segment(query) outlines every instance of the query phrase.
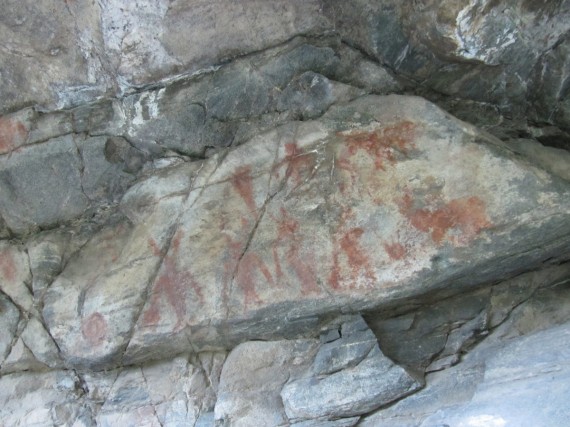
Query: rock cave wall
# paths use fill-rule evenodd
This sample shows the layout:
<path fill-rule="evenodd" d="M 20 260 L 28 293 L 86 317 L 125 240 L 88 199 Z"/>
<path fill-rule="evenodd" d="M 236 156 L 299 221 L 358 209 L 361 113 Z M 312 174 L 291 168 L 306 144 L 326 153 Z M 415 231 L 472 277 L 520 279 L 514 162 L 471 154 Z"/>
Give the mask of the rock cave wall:
<path fill-rule="evenodd" d="M 570 4 L 567 0 L 497 2 L 489 0 L 409 1 L 380 0 L 236 1 L 169 0 L 23 1 L 2 0 L 0 22 L 0 399 L 0 424 L 8 426 L 415 426 L 564 426 L 570 418 L 567 400 L 570 390 Z"/>

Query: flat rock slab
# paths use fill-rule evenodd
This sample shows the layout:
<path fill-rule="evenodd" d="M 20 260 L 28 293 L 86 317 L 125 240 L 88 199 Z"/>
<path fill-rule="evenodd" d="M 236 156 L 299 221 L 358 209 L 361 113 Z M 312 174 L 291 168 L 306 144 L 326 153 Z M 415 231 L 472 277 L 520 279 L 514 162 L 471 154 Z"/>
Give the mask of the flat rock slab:
<path fill-rule="evenodd" d="M 190 163 L 158 173 L 132 187 L 123 198 L 122 209 L 129 220 L 114 231 L 111 227 L 87 244 L 47 292 L 44 308 L 46 323 L 68 362 L 94 367 L 137 362 L 173 352 L 232 346 L 247 339 L 289 337 L 316 330 L 319 316 L 342 311 L 359 311 L 386 306 L 445 288 L 451 293 L 528 269 L 544 259 L 566 253 L 570 247 L 570 190 L 567 182 L 529 164 L 502 146 L 501 142 L 456 119 L 421 98 L 397 96 L 369 96 L 332 109 L 319 120 L 288 124 L 201 163 Z"/>

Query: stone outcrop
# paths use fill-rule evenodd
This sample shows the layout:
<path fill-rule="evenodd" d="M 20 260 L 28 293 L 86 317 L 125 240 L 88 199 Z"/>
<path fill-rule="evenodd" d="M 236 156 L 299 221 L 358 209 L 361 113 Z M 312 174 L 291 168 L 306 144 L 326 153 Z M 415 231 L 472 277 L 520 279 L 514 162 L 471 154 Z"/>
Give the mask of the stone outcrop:
<path fill-rule="evenodd" d="M 568 394 L 568 342 L 570 327 L 570 106 L 568 94 L 570 1 L 524 1 L 514 5 L 482 0 L 405 2 L 357 0 L 204 2 L 200 0 L 74 1 L 6 1 L 0 21 L 0 288 L 0 425 L 301 426 L 563 425 L 570 417 L 564 397 Z"/>

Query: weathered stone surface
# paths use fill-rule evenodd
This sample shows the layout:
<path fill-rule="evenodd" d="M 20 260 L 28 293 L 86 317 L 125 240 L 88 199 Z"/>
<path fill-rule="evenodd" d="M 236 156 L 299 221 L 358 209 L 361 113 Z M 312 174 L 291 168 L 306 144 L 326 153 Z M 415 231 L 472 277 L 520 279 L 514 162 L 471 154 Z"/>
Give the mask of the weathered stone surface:
<path fill-rule="evenodd" d="M 374 337 L 361 317 L 355 316 L 342 325 L 342 335 L 339 340 L 324 344 L 320 347 L 310 371 L 298 378 L 292 377 L 283 388 L 281 395 L 287 416 L 292 421 L 307 419 L 331 419 L 361 415 L 417 390 L 422 386 L 421 382 L 412 376 L 402 368 L 396 365 L 382 354 Z M 362 338 L 373 344 L 363 353 Z"/>
<path fill-rule="evenodd" d="M 526 273 L 505 281 L 495 286 L 471 292 L 465 292 L 450 298 L 424 301 L 419 307 L 408 308 L 408 313 L 389 316 L 381 312 L 367 314 L 368 322 L 381 344 L 383 353 L 399 364 L 419 371 L 440 369 L 458 363 L 462 354 L 468 351 L 471 345 L 483 339 L 489 331 L 497 327 L 513 314 L 513 309 L 526 301 L 541 289 L 557 285 L 570 276 L 570 264 L 566 263 L 561 265 L 550 266 L 536 272 Z"/>
<path fill-rule="evenodd" d="M 87 426 L 114 426 L 118 425 L 135 426 L 146 425 L 169 426 L 193 425 L 200 415 L 213 408 L 204 407 L 205 397 L 211 393 L 212 384 L 206 379 L 204 370 L 189 363 L 186 357 L 178 357 L 164 362 L 142 367 L 128 368 L 118 371 L 78 374 L 72 371 L 56 370 L 45 373 L 28 373 L 3 375 L 0 379 L 0 421 L 1 425 L 20 426 L 36 425 L 41 426 L 64 425 Z"/>
<path fill-rule="evenodd" d="M 199 349 L 231 345 L 245 339 L 279 337 L 286 333 L 281 318 L 302 319 L 349 307 L 353 312 L 392 304 L 396 301 L 447 287 L 452 292 L 530 268 L 533 264 L 568 250 L 569 191 L 565 182 L 512 156 L 497 143 L 420 99 L 394 96 L 382 98 L 368 97 L 331 110 L 319 121 L 291 124 L 256 138 L 248 144 L 204 162 L 184 165 L 136 185 L 121 203 L 133 224 L 102 233 L 67 267 L 47 295 L 44 312 L 53 337 L 67 356 L 84 364 L 114 362 L 126 344 L 125 362 L 133 363 L 167 351 L 180 352 L 192 345 Z M 80 325 L 101 306 L 101 298 L 109 301 L 108 315 L 121 321 L 105 320 L 110 329 L 97 338 L 103 344 L 95 351 L 82 335 Z M 106 238 L 118 258 L 96 256 Z M 146 267 L 133 270 L 132 261 L 142 258 Z M 121 294 L 109 291 L 120 281 Z M 364 251 L 370 245 L 381 248 L 373 252 Z M 84 270 L 88 259 L 91 273 Z"/>
<path fill-rule="evenodd" d="M 282 1 L 269 3 L 252 0 L 246 0 L 226 5 L 198 0 L 184 0 L 173 2 L 161 0 L 144 0 L 134 3 L 127 1 L 85 3 L 48 1 L 38 7 L 32 2 L 15 2 L 8 0 L 4 6 L 1 34 L 6 43 L 0 54 L 0 61 L 11 66 L 3 68 L 0 112 L 31 104 L 39 104 L 48 109 L 67 107 L 94 100 L 107 93 L 116 94 L 137 86 L 153 83 L 177 74 L 191 74 L 215 65 L 230 58 L 271 47 L 300 34 L 322 33 L 329 23 L 319 12 L 319 1 Z"/>
<path fill-rule="evenodd" d="M 363 361 L 355 367 L 332 374 L 324 378 L 312 377 L 298 380 L 287 384 L 282 391 L 282 396 L 287 414 L 290 419 L 306 419 L 324 417 L 349 417 L 368 412 L 380 406 L 384 405 L 413 392 L 421 387 L 421 383 L 382 355 L 376 346 Z"/>
<path fill-rule="evenodd" d="M 118 202 L 135 177 L 131 174 L 137 172 L 141 169 L 144 162 L 144 156 L 134 148 L 130 146 L 117 155 L 118 159 L 109 159 L 107 148 L 109 139 L 104 137 L 82 138 L 77 137 L 75 141 L 82 161 L 82 171 L 81 181 L 82 189 L 90 201 L 109 204 Z"/>
<path fill-rule="evenodd" d="M 43 324 L 36 318 L 32 318 L 28 320 L 25 328 L 22 332 L 21 337 L 24 343 L 34 356 L 36 360 L 51 368 L 59 368 L 63 367 L 59 355 L 59 351 L 50 335 L 46 331 Z"/>
<path fill-rule="evenodd" d="M 243 426 L 257 425 L 262 426 L 271 426 L 286 425 L 288 421 L 281 401 L 280 392 L 287 381 L 292 377 L 294 378 L 309 367 L 318 345 L 317 340 L 297 340 L 299 341 L 247 342 L 239 345 L 230 353 L 222 371 L 218 398 L 215 408 L 215 418 L 220 425 Z"/>
<path fill-rule="evenodd" d="M 70 237 L 69 233 L 60 233 L 54 232 L 37 236 L 26 244 L 30 263 L 30 268 L 32 276 L 32 289 L 35 301 L 40 301 L 43 297 L 44 292 L 60 272 L 64 264 L 64 255 L 67 248 Z"/>
<path fill-rule="evenodd" d="M 460 0 L 412 2 L 358 0 L 334 1 L 324 3 L 324 13 L 335 23 L 335 27 L 347 42 L 360 48 L 401 75 L 445 95 L 465 99 L 485 102 L 498 108 L 507 118 L 525 121 L 528 106 L 533 118 L 567 128 L 568 124 L 567 80 L 568 72 L 567 61 L 570 3 L 566 0 L 551 2 L 524 1 L 513 4 L 505 4 L 488 0 Z M 524 130 L 525 124 L 513 125 Z"/>
<path fill-rule="evenodd" d="M 296 35 L 322 31 L 328 23 L 318 14 L 319 6 L 318 1 L 279 1 L 270 3 L 248 0 L 227 4 L 198 0 L 169 2 L 161 0 L 145 0 L 135 7 L 127 0 L 104 5 L 102 12 L 102 26 L 106 47 L 116 62 L 118 73 L 131 85 L 145 84 L 182 70 L 189 73 L 214 65 L 228 58 L 260 50 L 285 41 Z M 141 31 L 148 25 L 153 31 Z"/>
<path fill-rule="evenodd" d="M 30 291 L 31 279 L 31 275 L 29 263 L 29 259 L 24 247 L 17 244 L 11 244 L 6 241 L 0 241 L 0 289 L 5 295 L 9 297 L 12 303 L 17 305 L 22 310 L 26 312 L 33 312 L 33 299 Z"/>
<path fill-rule="evenodd" d="M 0 206 L 0 212 L 10 229 L 17 233 L 25 232 L 40 226 L 53 226 L 59 222 L 72 219 L 84 212 L 89 207 L 89 201 L 81 188 L 81 160 L 78 155 L 76 146 L 71 136 L 51 140 L 38 146 L 25 147 L 11 154 L 0 157 L 0 198 L 3 202 Z"/>
<path fill-rule="evenodd" d="M 360 316 L 356 319 L 349 323 L 347 322 L 339 326 L 340 334 L 339 338 L 333 341 L 326 342 L 322 344 L 317 353 L 313 365 L 313 372 L 316 376 L 331 374 L 338 371 L 358 365 L 371 351 L 373 347 L 377 345 L 376 338 L 365 322 Z"/>
<path fill-rule="evenodd" d="M 26 426 L 31 425 L 46 426 L 67 424 L 72 425 L 89 425 L 89 408 L 82 407 L 78 400 L 81 394 L 78 378 L 75 374 L 69 371 L 56 371 L 42 373 L 35 373 L 31 376 L 27 373 L 4 375 L 0 378 L 0 405 L 2 409 L 0 413 L 0 422 L 5 425 L 16 426 Z"/>
<path fill-rule="evenodd" d="M 426 388 L 392 406 L 363 419 L 359 425 L 366 426 L 389 426 L 482 425 L 517 425 L 524 426 L 565 424 L 569 414 L 565 399 L 568 394 L 568 342 L 570 335 L 569 318 L 568 282 L 553 288 L 544 290 L 516 309 L 512 319 L 502 325 L 477 347 L 465 356 L 460 365 L 426 376 Z M 559 303 L 555 313 L 551 313 L 554 299 Z"/>
<path fill-rule="evenodd" d="M 4 295 L 0 294 L 0 327 L 3 332 L 0 337 L 0 367 L 1 367 L 13 344 L 14 336 L 15 335 L 20 317 L 20 313 L 16 306 L 10 302 L 10 300 Z"/>
<path fill-rule="evenodd" d="M 345 418 L 337 420 L 315 420 L 303 421 L 296 423 L 291 424 L 291 426 L 300 427 L 351 427 L 357 424 L 360 418 L 361 417 L 353 417 L 351 418 Z"/>
<path fill-rule="evenodd" d="M 567 151 L 560 148 L 548 147 L 534 141 L 526 139 L 510 140 L 508 145 L 516 152 L 521 154 L 530 159 L 542 168 L 557 176 L 570 181 L 570 170 L 568 166 L 570 163 L 570 153 Z"/>
<path fill-rule="evenodd" d="M 342 330 L 342 335 L 338 340 L 327 343 L 320 343 L 315 339 L 273 341 L 269 342 L 255 341 L 239 344 L 229 355 L 221 375 L 218 398 L 215 408 L 215 417 L 219 425 L 244 426 L 254 425 L 265 426 L 292 425 L 299 426 L 353 426 L 358 420 L 360 415 L 403 395 L 413 392 L 420 387 L 420 382 L 382 355 L 373 334 L 359 315 L 337 319 L 328 325 L 329 330 Z M 324 363 L 328 366 L 335 365 L 335 369 L 326 372 L 322 369 Z M 369 344 L 364 355 L 360 344 L 364 341 Z"/>
<path fill-rule="evenodd" d="M 564 425 L 568 391 L 566 326 L 570 317 L 570 167 L 570 79 L 570 1 L 427 0 L 422 2 L 354 0 L 240 0 L 228 2 L 198 0 L 0 1 L 0 354 L 0 425 L 195 425 L 348 426 L 357 425 Z M 366 96 L 392 93 L 417 94 L 483 131 L 458 121 L 420 98 Z M 419 385 L 407 371 L 427 375 L 427 389 L 402 399 L 398 397 Z M 398 398 L 372 416 L 363 412 Z"/>
<path fill-rule="evenodd" d="M 73 363 L 86 365 L 115 363 L 121 358 L 121 351 L 128 342 L 133 325 L 136 320 L 147 291 L 148 283 L 162 259 L 162 249 L 170 240 L 177 213 L 183 203 L 183 196 L 173 196 L 150 208 L 148 219 L 152 222 L 133 225 L 127 221 L 107 227 L 86 244 L 82 250 L 45 293 L 43 315 L 52 335 L 66 358 Z M 90 261 L 95 258 L 114 267 L 101 270 Z M 74 313 L 67 310 L 69 306 L 77 307 Z"/>
<path fill-rule="evenodd" d="M 39 104 L 50 108 L 66 106 L 73 103 L 90 100 L 105 93 L 106 89 L 110 88 L 112 78 L 105 70 L 105 59 L 101 58 L 102 48 L 99 26 L 99 5 L 89 3 L 81 4 L 48 0 L 39 5 L 32 1 L 19 1 L 5 0 L 2 4 L 4 12 L 1 19 L 1 36 L 5 43 L 0 51 L 0 63 L 10 65 L 3 68 L 0 77 L 0 112 L 32 104 Z"/>
<path fill-rule="evenodd" d="M 201 399 L 208 385 L 202 381 L 201 371 L 196 369 L 185 359 L 181 357 L 170 361 L 140 368 L 126 369 L 119 374 L 106 396 L 105 402 L 97 416 L 97 426 L 114 426 L 118 425 L 133 426 L 147 425 L 152 426 L 164 426 L 193 425 L 199 415 L 201 407 Z"/>

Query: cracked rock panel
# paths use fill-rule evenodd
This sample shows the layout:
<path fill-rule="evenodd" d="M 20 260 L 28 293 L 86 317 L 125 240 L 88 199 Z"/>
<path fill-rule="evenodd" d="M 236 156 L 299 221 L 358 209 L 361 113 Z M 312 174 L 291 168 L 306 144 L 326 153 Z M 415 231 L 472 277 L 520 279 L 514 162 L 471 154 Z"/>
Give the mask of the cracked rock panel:
<path fill-rule="evenodd" d="M 83 366 L 111 367 L 121 363 L 137 363 L 191 347 L 197 349 L 232 346 L 245 339 L 285 337 L 295 325 L 282 325 L 283 315 L 292 321 L 324 315 L 348 306 L 353 311 L 377 309 L 402 299 L 444 288 L 451 292 L 469 289 L 491 279 L 514 274 L 550 256 L 555 258 L 568 248 L 569 191 L 565 182 L 511 154 L 500 142 L 459 121 L 420 98 L 396 96 L 382 97 L 370 96 L 330 110 L 322 119 L 285 125 L 260 136 L 235 149 L 199 163 L 184 164 L 140 182 L 127 192 L 120 207 L 127 218 L 96 233 L 71 260 L 46 293 L 43 312 L 49 329 L 67 361 Z"/>

